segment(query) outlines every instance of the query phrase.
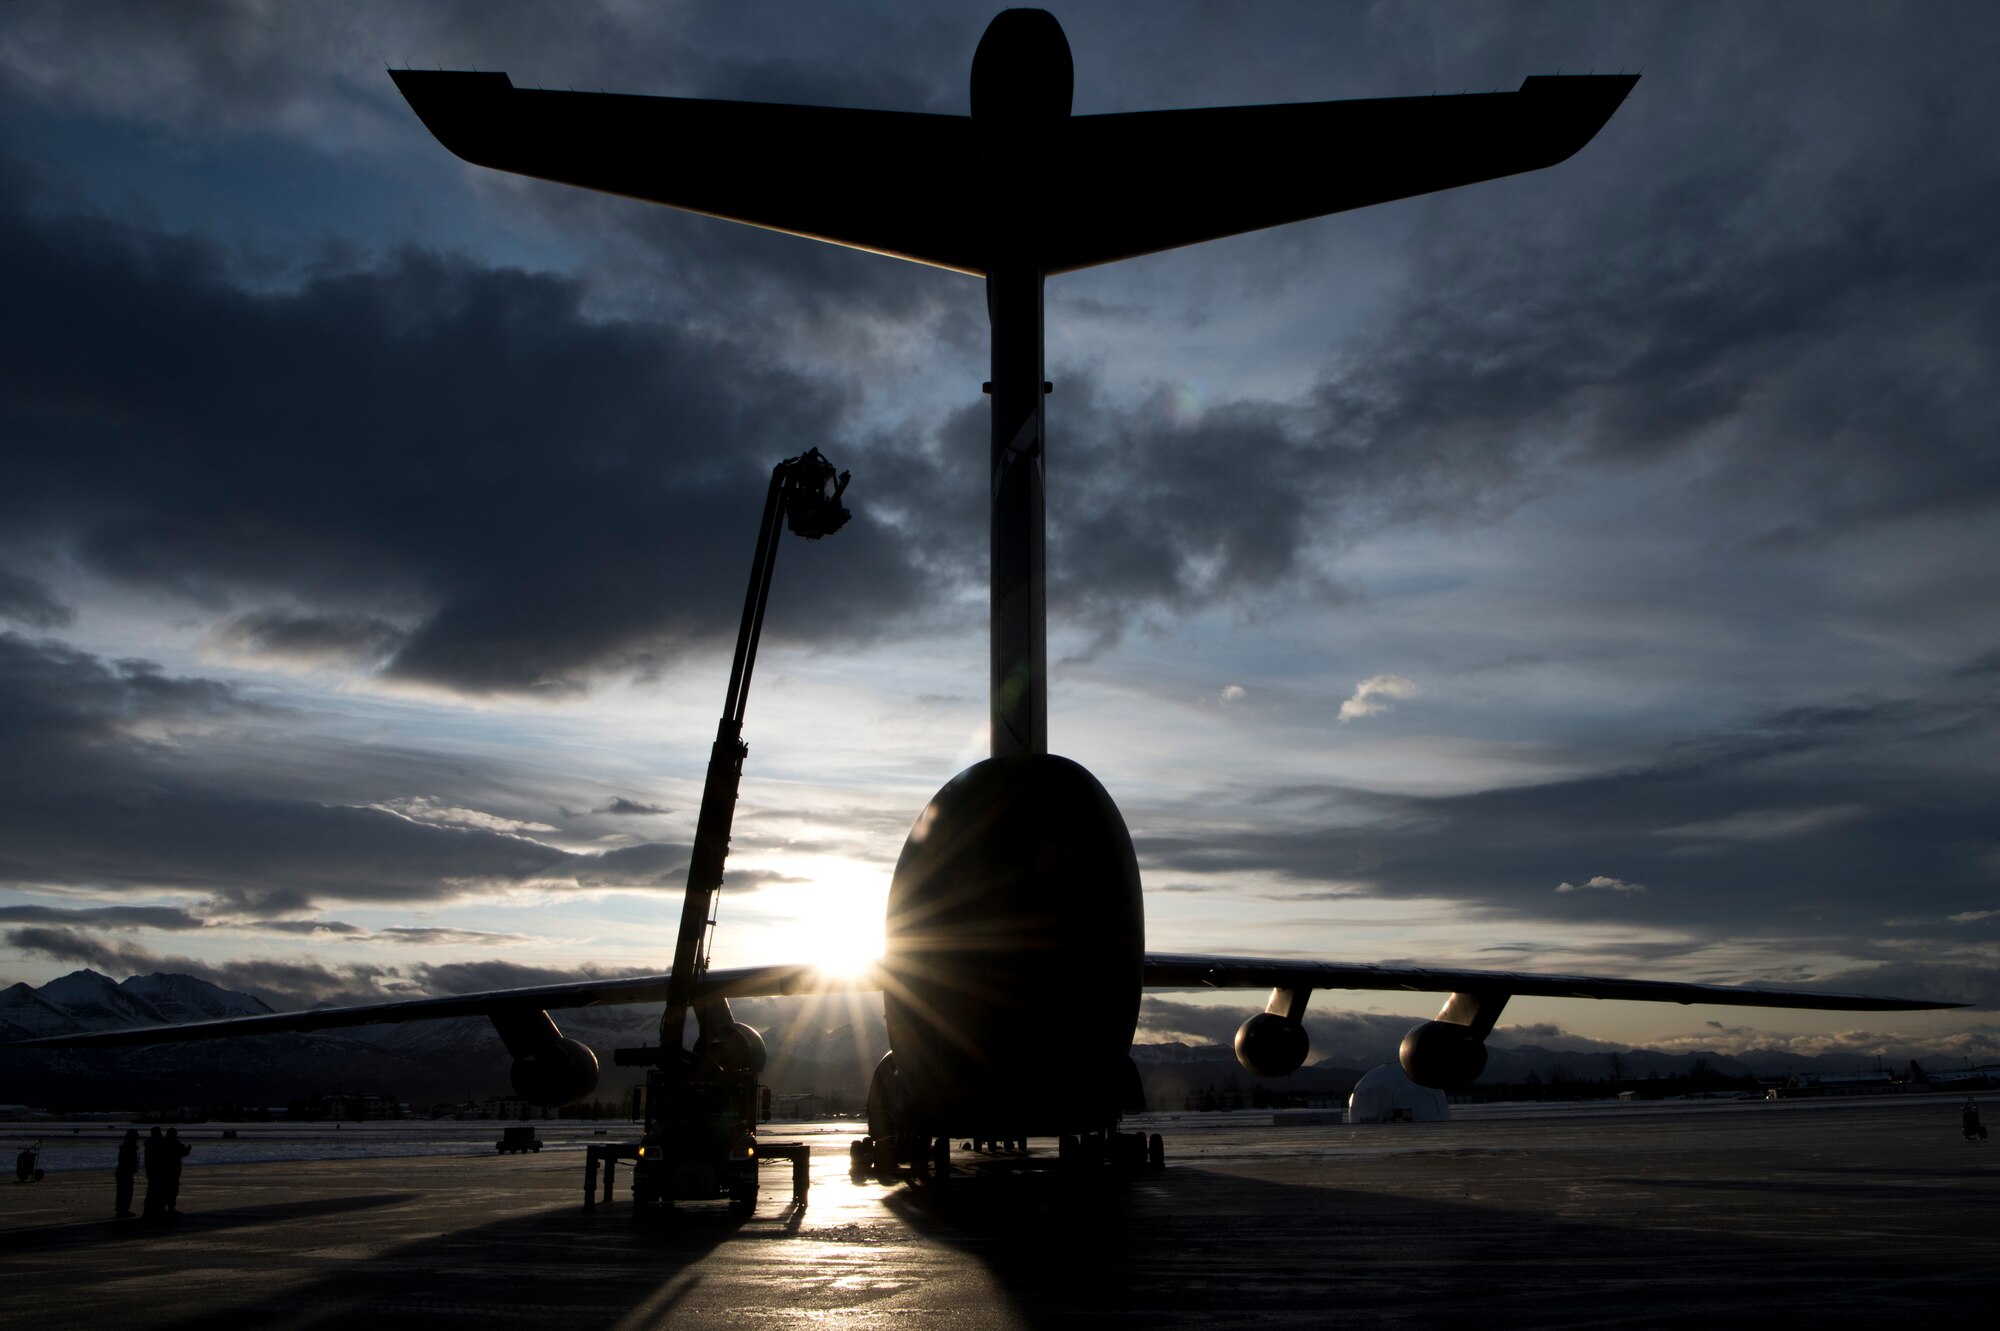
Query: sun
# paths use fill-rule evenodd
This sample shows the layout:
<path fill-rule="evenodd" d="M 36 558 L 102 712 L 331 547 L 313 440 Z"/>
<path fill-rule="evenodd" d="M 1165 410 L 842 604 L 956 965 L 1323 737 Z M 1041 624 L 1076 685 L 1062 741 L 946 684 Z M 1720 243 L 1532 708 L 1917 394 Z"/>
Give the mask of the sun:
<path fill-rule="evenodd" d="M 816 922 L 804 958 L 829 975 L 850 978 L 860 977 L 881 959 L 884 942 L 882 917 L 878 914 L 863 916 L 836 914 Z"/>
<path fill-rule="evenodd" d="M 881 958 L 884 944 L 884 906 L 887 890 L 886 875 L 877 867 L 833 856 L 788 858 L 768 866 L 786 879 L 758 892 L 758 909 L 765 925 L 766 945 L 778 960 L 811 964 L 833 977 L 854 978 L 863 975 Z"/>

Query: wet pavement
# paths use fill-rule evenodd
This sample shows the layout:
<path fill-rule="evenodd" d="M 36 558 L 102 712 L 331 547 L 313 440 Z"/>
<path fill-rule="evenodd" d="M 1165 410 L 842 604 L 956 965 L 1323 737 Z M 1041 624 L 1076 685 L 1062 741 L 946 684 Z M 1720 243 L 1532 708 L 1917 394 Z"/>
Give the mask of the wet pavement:
<path fill-rule="evenodd" d="M 1275 1127 L 1251 1118 L 1163 1121 L 1170 1167 L 1157 1175 L 1082 1177 L 959 1153 L 948 1191 L 851 1182 L 839 1131 L 815 1134 L 811 1200 L 803 1212 L 789 1206 L 789 1170 L 768 1168 L 756 1216 L 737 1224 L 714 1208 L 689 1208 L 667 1223 L 637 1223 L 622 1200 L 585 1212 L 580 1152 L 218 1165 L 186 1174 L 182 1217 L 167 1228 L 110 1220 L 111 1174 L 52 1173 L 41 1183 L 0 1187 L 0 1287 L 7 1326 L 386 1328 L 408 1326 L 713 1327 L 1284 1326 L 1696 1326 L 1775 1324 L 1990 1326 L 2000 1299 L 2000 1146 L 1964 1143 L 1953 1103 L 1929 1101 L 1472 1116 L 1441 1125 Z"/>

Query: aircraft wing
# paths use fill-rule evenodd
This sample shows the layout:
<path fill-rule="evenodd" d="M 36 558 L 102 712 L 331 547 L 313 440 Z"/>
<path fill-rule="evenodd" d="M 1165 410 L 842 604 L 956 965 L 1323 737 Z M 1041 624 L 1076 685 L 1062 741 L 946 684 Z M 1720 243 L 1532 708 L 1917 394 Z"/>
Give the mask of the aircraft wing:
<path fill-rule="evenodd" d="M 1191 954 L 1146 953 L 1142 984 L 1153 989 L 1391 990 L 1504 997 L 1529 996 L 1850 1011 L 1911 1011 L 1962 1007 L 1961 1003 L 1780 988 L 1636 980 L 1607 977 L 1393 966 Z M 151 1027 L 49 1036 L 10 1042 L 0 1047 L 98 1047 L 165 1043 L 544 1010 L 666 1001 L 669 976 L 661 975 L 604 979 Z M 836 976 L 808 964 L 711 969 L 697 988 L 696 997 L 749 998 L 882 990 L 882 972 Z"/>
<path fill-rule="evenodd" d="M 220 1019 L 174 1025 L 58 1035 L 11 1042 L 0 1047 L 97 1047 L 162 1043 L 332 1029 L 365 1025 L 490 1015 L 499 1013 L 666 1001 L 668 974 L 575 982 L 353 1006 Z M 709 970 L 696 987 L 696 998 L 768 997 L 810 993 L 878 991 L 879 979 L 830 975 L 809 964 Z"/>
<path fill-rule="evenodd" d="M 982 122 L 962 116 L 517 88 L 504 73 L 392 70 L 391 76 L 425 125 L 449 151 L 476 165 L 615 194 L 981 276 L 1001 257 L 1055 273 L 1554 165 L 1586 144 L 1629 94 L 1637 76 L 1531 76 L 1515 92 L 1213 108 L 1070 117 L 1022 139 L 997 140 Z"/>
<path fill-rule="evenodd" d="M 1410 967 L 1182 954 L 1146 953 L 1143 984 L 1149 988 L 1190 990 L 1271 988 L 1275 990 L 1345 989 L 1467 994 L 1495 997 L 1524 996 L 1853 1011 L 1910 1011 L 1963 1007 L 1959 1003 L 1781 988 L 1636 980 L 1609 977 Z"/>

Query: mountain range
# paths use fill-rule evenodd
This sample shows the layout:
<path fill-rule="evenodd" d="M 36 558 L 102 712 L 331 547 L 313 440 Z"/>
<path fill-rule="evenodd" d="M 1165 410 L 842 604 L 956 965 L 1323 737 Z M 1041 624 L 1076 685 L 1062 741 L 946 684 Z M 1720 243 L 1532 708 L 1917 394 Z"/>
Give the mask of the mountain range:
<path fill-rule="evenodd" d="M 414 1104 L 473 1101 L 509 1093 L 507 1056 L 488 1021 L 466 1018 L 324 1032 L 109 1050 L 0 1050 L 0 1102 L 85 1108 L 215 1105 L 281 1106 L 296 1098 L 369 1091 Z M 268 1013 L 265 1002 L 189 975 L 158 973 L 119 981 L 82 969 L 35 988 L 18 983 L 0 992 L 0 1040 Z M 872 1069 L 889 1045 L 879 1006 L 845 1003 L 815 1010 L 792 1000 L 751 1000 L 735 1005 L 739 1017 L 763 1029 L 772 1055 L 763 1080 L 779 1094 L 815 1092 L 837 1096 L 850 1108 L 861 1108 Z M 1572 1050 L 1495 1043 L 1483 1082 L 1584 1081 L 1682 1077 L 1700 1060 L 1722 1077 L 1855 1071 L 1854 1055 L 1803 1055 L 1776 1049 L 1744 1053 Z M 1133 1045 L 1151 1105 L 1179 1109 L 1209 1087 L 1249 1094 L 1259 1080 L 1239 1068 L 1227 1046 L 1172 1042 Z M 578 1009 L 554 1014 L 563 1030 L 596 1050 L 605 1071 L 596 1098 L 624 1099 L 644 1074 L 613 1065 L 613 1050 L 658 1041 L 656 1009 L 633 1006 Z M 1327 1059 L 1265 1085 L 1288 1094 L 1343 1096 L 1364 1069 L 1395 1059 L 1394 1037 L 1385 1033 Z"/>

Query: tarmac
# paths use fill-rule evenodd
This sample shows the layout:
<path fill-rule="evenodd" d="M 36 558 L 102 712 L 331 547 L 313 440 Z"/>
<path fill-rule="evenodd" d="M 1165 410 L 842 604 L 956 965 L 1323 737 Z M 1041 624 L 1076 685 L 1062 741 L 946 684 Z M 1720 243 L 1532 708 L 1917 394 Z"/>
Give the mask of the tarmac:
<path fill-rule="evenodd" d="M 1316 1327 L 1849 1325 L 1996 1326 L 2000 1303 L 2000 1145 L 1964 1142 L 1955 1099 L 1469 1114 L 1443 1124 L 1273 1127 L 1268 1116 L 1155 1116 L 1169 1153 L 1163 1173 L 1075 1175 L 1054 1170 L 1044 1142 L 1029 1164 L 959 1152 L 947 1190 L 849 1179 L 845 1144 L 855 1125 L 824 1125 L 815 1134 L 810 1201 L 791 1206 L 788 1169 L 767 1169 L 758 1212 L 738 1223 L 717 1207 L 688 1207 L 665 1223 L 636 1222 L 624 1197 L 585 1211 L 581 1142 L 516 1157 L 481 1154 L 219 1165 L 187 1171 L 180 1218 L 162 1226 L 112 1220 L 110 1168 L 0 1186 L 0 1321 L 10 1327 L 279 1327 L 379 1331 L 394 1327 L 1021 1327 L 1067 1325 Z"/>

